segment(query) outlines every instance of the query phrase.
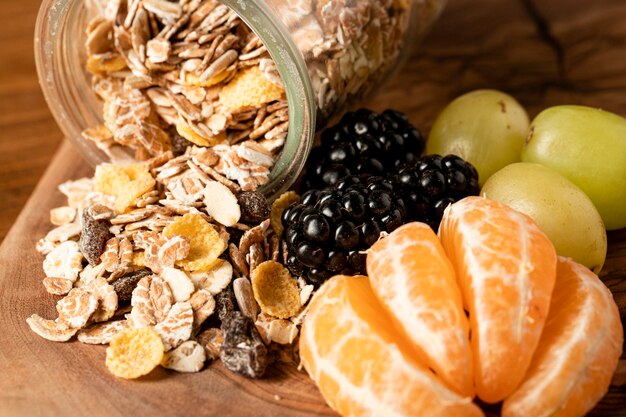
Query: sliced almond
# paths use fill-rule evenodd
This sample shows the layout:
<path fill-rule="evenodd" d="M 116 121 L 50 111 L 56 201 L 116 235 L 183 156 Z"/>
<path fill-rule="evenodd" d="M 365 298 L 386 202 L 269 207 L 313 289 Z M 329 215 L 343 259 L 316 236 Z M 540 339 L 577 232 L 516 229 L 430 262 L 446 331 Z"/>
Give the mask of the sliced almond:
<path fill-rule="evenodd" d="M 241 214 L 240 208 L 236 197 L 228 187 L 216 181 L 212 181 L 205 185 L 204 194 L 204 202 L 208 214 L 221 224 L 228 227 L 234 225 L 239 221 Z"/>
<path fill-rule="evenodd" d="M 175 302 L 188 301 L 195 288 L 193 282 L 184 271 L 174 268 L 164 267 L 160 275 L 169 286 L 172 292 Z"/>

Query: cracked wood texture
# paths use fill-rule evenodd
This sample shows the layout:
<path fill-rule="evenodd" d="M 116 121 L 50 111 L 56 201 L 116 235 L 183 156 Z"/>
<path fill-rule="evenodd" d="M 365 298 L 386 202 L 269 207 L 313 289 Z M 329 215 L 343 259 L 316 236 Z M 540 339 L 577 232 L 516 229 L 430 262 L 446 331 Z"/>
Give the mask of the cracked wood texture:
<path fill-rule="evenodd" d="M 306 375 L 289 366 L 274 369 L 265 380 L 249 380 L 228 372 L 217 362 L 198 374 L 179 374 L 160 369 L 137 381 L 115 380 L 104 367 L 105 348 L 72 342 L 67 344 L 44 341 L 29 330 L 24 320 L 33 313 L 53 318 L 56 297 L 46 294 L 42 285 L 41 256 L 34 251 L 34 242 L 48 230 L 48 209 L 63 203 L 61 195 L 53 189 L 64 180 L 93 174 L 91 170 L 65 142 L 0 249 L 0 368 L 0 416 L 63 416 L 67 415 L 118 416 L 228 415 L 233 416 L 334 416 Z M 427 132 L 437 113 L 455 96 L 476 88 L 498 88 L 513 94 L 529 111 L 531 117 L 549 105 L 572 103 L 601 107 L 626 117 L 626 2 L 599 0 L 449 0 L 448 6 L 424 43 L 409 59 L 406 66 L 367 104 L 378 111 L 390 106 L 406 112 L 414 123 Z M 10 206 L 20 205 L 24 190 L 30 191 L 38 172 L 47 162 L 46 152 L 57 143 L 58 132 L 42 103 L 34 76 L 28 43 L 32 27 L 6 15 L 19 10 L 18 4 L 36 6 L 35 2 L 5 2 L 0 15 L 2 30 L 12 36 L 1 37 L 0 62 L 0 174 L 3 198 L 0 203 L 1 229 L 12 223 Z M 613 292 L 626 323 L 626 230 L 609 233 L 609 255 L 601 276 Z M 589 415 L 626 417 L 626 361 L 622 359 L 609 393 Z M 497 406 L 489 411 L 497 415 Z"/>

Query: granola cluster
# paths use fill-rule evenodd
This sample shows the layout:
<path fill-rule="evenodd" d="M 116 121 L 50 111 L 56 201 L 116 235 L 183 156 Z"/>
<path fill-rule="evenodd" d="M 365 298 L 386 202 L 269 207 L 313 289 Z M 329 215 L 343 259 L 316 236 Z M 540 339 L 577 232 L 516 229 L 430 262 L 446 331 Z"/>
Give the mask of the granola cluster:
<path fill-rule="evenodd" d="M 198 372 L 208 360 L 220 357 L 229 369 L 259 378 L 275 357 L 276 344 L 295 348 L 303 309 L 313 289 L 302 280 L 292 277 L 282 264 L 285 252 L 280 234 L 271 226 L 270 217 L 280 216 L 285 198 L 271 206 L 259 192 L 247 191 L 210 167 L 216 157 L 213 150 L 192 145 L 182 155 L 175 157 L 170 151 L 143 162 L 126 165 L 104 164 L 97 167 L 94 177 L 63 183 L 58 188 L 67 198 L 67 205 L 50 210 L 50 221 L 57 226 L 37 243 L 37 250 L 43 254 L 44 286 L 50 294 L 62 296 L 56 303 L 57 319 L 46 319 L 34 314 L 27 321 L 33 331 L 48 340 L 67 341 L 75 337 L 80 342 L 90 344 L 112 344 L 107 352 L 107 365 L 113 374 L 128 379 L 149 373 L 156 365 L 182 372 Z"/>
<path fill-rule="evenodd" d="M 93 90 L 102 100 L 103 124 L 85 129 L 83 138 L 93 142 L 114 161 L 129 159 L 145 160 L 169 151 L 179 156 L 191 145 L 213 148 L 216 158 L 211 167 L 243 188 L 252 190 L 268 182 L 269 171 L 281 150 L 287 135 L 288 113 L 285 91 L 273 61 L 261 41 L 229 8 L 214 0 L 95 0 L 88 3 L 94 16 L 86 30 L 87 70 L 92 73 Z"/>

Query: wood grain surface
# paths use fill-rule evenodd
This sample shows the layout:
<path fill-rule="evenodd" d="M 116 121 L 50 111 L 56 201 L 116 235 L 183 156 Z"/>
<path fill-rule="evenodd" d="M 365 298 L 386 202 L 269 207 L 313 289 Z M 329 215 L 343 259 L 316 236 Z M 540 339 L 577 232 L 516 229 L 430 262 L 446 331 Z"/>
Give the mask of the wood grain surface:
<path fill-rule="evenodd" d="M 72 342 L 63 344 L 45 341 L 31 332 L 24 320 L 32 313 L 54 318 L 56 297 L 47 294 L 42 285 L 41 256 L 34 251 L 34 242 L 48 230 L 48 209 L 64 202 L 54 187 L 64 180 L 92 174 L 67 143 L 63 145 L 0 250 L 0 417 L 9 416 L 172 416 L 176 415 L 287 416 L 334 415 L 304 374 L 289 366 L 273 370 L 267 379 L 251 381 L 228 372 L 217 362 L 198 374 L 184 375 L 160 369 L 136 382 L 121 381 L 112 377 L 104 367 L 104 348 Z M 601 107 L 626 116 L 626 2 L 603 0 L 548 0 L 534 3 L 530 0 L 449 0 L 446 11 L 420 49 L 411 57 L 400 73 L 366 104 L 379 111 L 389 106 L 407 112 L 413 122 L 427 132 L 437 113 L 455 96 L 475 88 L 498 88 L 516 96 L 533 116 L 549 105 L 575 103 Z M 13 222 L 13 216 L 61 136 L 42 102 L 32 66 L 30 18 L 34 21 L 34 1 L 2 2 L 0 24 L 3 35 L 0 41 L 0 234 Z M 626 323 L 626 230 L 609 233 L 609 255 L 601 276 L 613 293 Z M 612 389 L 590 415 L 626 417 L 626 362 L 623 358 Z"/>

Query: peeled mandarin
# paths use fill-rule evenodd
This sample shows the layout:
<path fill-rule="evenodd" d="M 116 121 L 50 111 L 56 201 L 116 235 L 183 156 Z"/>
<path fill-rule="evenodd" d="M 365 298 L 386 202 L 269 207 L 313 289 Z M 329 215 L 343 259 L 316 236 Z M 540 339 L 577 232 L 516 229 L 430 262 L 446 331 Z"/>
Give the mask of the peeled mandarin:
<path fill-rule="evenodd" d="M 483 416 L 482 412 L 468 396 L 462 396 L 450 389 L 424 365 L 417 360 L 418 356 L 410 341 L 395 329 L 389 316 L 376 299 L 367 277 L 335 276 L 322 285 L 311 301 L 302 329 L 299 346 L 302 363 L 310 376 L 316 383 L 327 403 L 344 417 L 371 416 L 415 416 L 446 417 Z"/>
<path fill-rule="evenodd" d="M 395 230 L 391 234 L 375 243 L 367 253 L 367 271 L 374 292 L 396 325 L 413 342 L 421 360 L 430 368 L 451 388 L 463 395 L 473 397 L 474 393 L 468 319 L 463 310 L 462 296 L 456 278 L 454 268 L 448 259 L 437 236 L 428 225 L 421 223 L 409 223 Z"/>
<path fill-rule="evenodd" d="M 585 267 L 567 258 L 558 258 L 557 276 L 548 317 L 538 346 L 529 369 L 520 386 L 512 395 L 503 401 L 502 417 L 553 416 L 584 416 L 606 393 L 622 352 L 623 332 L 618 308 L 610 291 L 595 274 Z"/>
<path fill-rule="evenodd" d="M 547 237 L 529 217 L 497 202 L 479 197 L 468 197 L 446 208 L 439 230 L 439 235 L 443 246 L 456 271 L 466 309 L 469 313 L 476 393 L 484 402 L 493 403 L 501 401 L 512 393 L 521 382 L 529 366 L 547 317 L 550 299 L 556 276 L 556 255 L 554 247 Z"/>

